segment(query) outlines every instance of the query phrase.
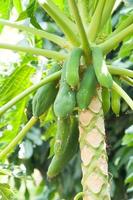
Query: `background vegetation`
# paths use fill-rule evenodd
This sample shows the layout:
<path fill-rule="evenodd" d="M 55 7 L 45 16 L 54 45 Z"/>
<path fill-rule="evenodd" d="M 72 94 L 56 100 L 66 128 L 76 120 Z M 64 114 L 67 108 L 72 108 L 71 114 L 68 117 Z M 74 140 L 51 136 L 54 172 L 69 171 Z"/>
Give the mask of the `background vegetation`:
<path fill-rule="evenodd" d="M 38 124 L 32 128 L 23 141 L 4 164 L 0 162 L 0 194 L 3 200 L 16 198 L 20 200 L 27 200 L 31 199 L 40 200 L 56 200 L 60 199 L 71 200 L 76 194 L 82 190 L 81 183 L 80 184 L 81 178 L 80 157 L 79 152 L 66 167 L 62 173 L 52 182 L 47 179 L 46 174 L 50 159 L 53 153 L 52 145 L 54 141 L 55 130 L 56 126 L 52 110 L 50 110 L 44 124 L 44 119 L 42 116 L 41 124 Z M 133 116 L 133 112 L 129 110 L 125 102 L 122 100 L 121 112 L 120 117 L 116 117 L 111 110 L 105 118 L 107 141 L 107 149 L 109 157 L 109 165 L 112 200 L 133 200 Z M 33 56 L 29 53 L 26 54 L 22 53 L 12 53 L 8 51 L 0 51 L 0 106 L 2 106 L 19 93 L 30 86 L 34 82 L 38 82 L 45 74 L 47 67 L 48 67 L 47 60 L 42 57 Z M 30 22 L 35 28 L 44 29 L 52 33 L 56 33 L 62 37 L 62 33 L 49 16 L 40 8 L 35 0 L 25 1 L 19 1 L 1 0 L 0 13 L 0 17 L 6 19 L 10 18 L 19 21 L 24 20 L 21 22 L 27 26 Z M 31 116 L 31 102 L 33 94 L 18 103 L 0 118 L 0 148 L 2 149 L 6 142 L 10 142 L 17 133 L 21 124 L 22 127 Z M 113 62 L 113 64 L 126 68 L 133 69 L 133 37 L 124 41 L 123 47 L 120 45 L 109 54 L 108 55 L 108 63 Z M 16 36 L 16 41 L 10 38 L 10 42 L 17 42 L 18 44 L 35 46 L 41 48 L 60 50 L 59 47 L 45 39 L 29 34 L 16 31 L 12 33 L 20 36 L 18 40 Z M 128 16 L 129 12 L 133 12 L 133 4 L 131 0 L 130 1 L 118 2 L 118 4 L 114 11 L 112 21 L 114 29 L 117 23 L 120 22 Z M 15 31 L 10 28 L 0 26 L 1 31 L 0 40 L 1 41 L 9 37 L 13 37 L 13 35 L 10 36 L 9 31 Z M 133 98 L 133 88 L 124 84 L 124 88 L 129 95 Z M 67 7 L 65 5 L 62 0 L 62 4 L 59 4 L 61 9 L 68 13 Z"/>

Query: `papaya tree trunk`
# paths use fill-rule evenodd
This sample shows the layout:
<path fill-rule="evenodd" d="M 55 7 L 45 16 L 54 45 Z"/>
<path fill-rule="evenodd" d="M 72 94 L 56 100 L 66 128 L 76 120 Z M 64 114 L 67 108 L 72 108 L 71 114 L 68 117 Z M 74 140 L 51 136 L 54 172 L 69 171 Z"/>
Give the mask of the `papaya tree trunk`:
<path fill-rule="evenodd" d="M 104 118 L 102 109 L 101 90 L 99 87 L 97 90 L 97 95 L 93 97 L 92 101 L 87 110 L 81 111 L 79 114 L 79 125 L 80 135 L 79 139 L 81 155 L 82 165 L 82 181 L 83 191 L 84 195 L 83 200 L 110 200 L 109 182 L 108 171 L 108 165 L 106 149 L 105 137 Z"/>

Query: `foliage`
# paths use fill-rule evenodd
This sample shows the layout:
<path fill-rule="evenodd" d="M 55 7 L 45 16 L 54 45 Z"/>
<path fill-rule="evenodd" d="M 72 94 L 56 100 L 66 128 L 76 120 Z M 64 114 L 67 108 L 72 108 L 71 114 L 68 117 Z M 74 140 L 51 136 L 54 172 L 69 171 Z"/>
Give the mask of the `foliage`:
<path fill-rule="evenodd" d="M 50 158 L 53 154 L 53 146 L 55 138 L 55 132 L 56 128 L 55 117 L 51 108 L 47 116 L 41 116 L 41 125 L 38 123 L 30 130 L 21 144 L 16 148 L 14 153 L 10 156 L 6 165 L 2 164 L 1 168 L 4 169 L 6 168 L 10 174 L 1 174 L 4 178 L 8 176 L 8 181 L 2 184 L 3 178 L 0 178 L 0 194 L 3 200 L 16 198 L 14 193 L 17 193 L 17 199 L 22 194 L 22 199 L 32 199 L 41 200 L 46 199 L 51 200 L 64 199 L 68 200 L 73 199 L 76 193 L 80 192 L 82 189 L 81 184 L 80 153 L 78 152 L 65 168 L 63 172 L 53 182 L 47 181 L 46 172 L 49 164 Z M 107 138 L 109 159 L 110 177 L 112 185 L 112 190 L 111 194 L 113 200 L 121 199 L 124 200 L 131 199 L 133 194 L 133 155 L 132 151 L 133 141 L 133 123 L 132 125 L 133 113 L 129 109 L 126 103 L 121 99 L 121 103 L 120 117 L 116 118 L 111 110 L 107 115 L 105 119 L 107 134 Z M 6 67 L 9 74 L 0 76 L 0 107 L 31 85 L 31 78 L 35 72 L 35 77 L 40 73 L 40 77 L 45 76 L 45 72 L 49 66 L 44 61 L 44 66 L 40 68 L 41 58 L 33 56 L 29 52 L 26 56 L 20 53 L 21 62 L 13 64 L 13 70 L 10 74 L 10 65 Z M 9 18 L 11 9 L 15 7 L 18 13 L 17 21 L 25 20 L 24 23 L 29 19 L 32 26 L 41 30 L 44 28 L 44 20 L 46 29 L 49 33 L 56 33 L 56 35 L 60 36 L 64 35 L 57 25 L 55 23 L 39 6 L 37 0 L 30 0 L 27 5 L 18 0 L 7 0 L 1 2 L 0 13 L 0 18 Z M 5 113 L 0 119 L 0 147 L 1 149 L 15 137 L 18 131 L 31 116 L 31 102 L 34 95 L 30 95 L 19 102 Z M 133 59 L 132 51 L 133 49 L 133 40 L 132 35 L 123 41 L 123 43 L 113 49 L 107 56 L 107 62 L 118 67 L 133 69 L 132 63 Z M 128 15 L 132 14 L 132 8 L 126 0 L 126 7 L 123 2 L 115 9 L 112 19 L 113 29 L 119 26 Z M 34 36 L 33 42 L 37 47 L 50 49 L 60 51 L 60 47 L 46 39 L 42 39 L 38 36 Z M 97 44 L 105 40 L 112 31 L 111 26 L 111 18 L 100 33 L 97 39 Z M 66 0 L 53 0 L 60 9 L 71 19 L 72 17 L 68 11 L 68 5 Z M 133 89 L 123 81 L 122 85 L 128 94 L 133 95 Z M 91 5 L 92 1 L 89 1 L 89 7 L 91 7 L 89 14 L 89 22 L 95 9 L 97 2 L 96 0 L 93 8 Z M 32 36 L 28 35 L 28 39 L 30 40 Z M 38 175 L 41 179 L 37 182 Z M 1 26 L 1 32 L 3 27 Z"/>

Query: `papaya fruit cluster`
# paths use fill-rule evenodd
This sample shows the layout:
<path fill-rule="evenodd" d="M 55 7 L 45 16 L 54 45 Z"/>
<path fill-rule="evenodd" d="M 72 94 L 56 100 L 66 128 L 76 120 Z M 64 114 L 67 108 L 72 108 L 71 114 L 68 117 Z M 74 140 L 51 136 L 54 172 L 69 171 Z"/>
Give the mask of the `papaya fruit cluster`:
<path fill-rule="evenodd" d="M 57 129 L 55 138 L 54 151 L 54 156 L 51 162 L 47 173 L 50 178 L 54 177 L 60 173 L 67 163 L 75 154 L 78 148 L 78 137 L 79 133 L 78 126 L 78 117 L 77 111 L 78 109 L 82 110 L 86 109 L 90 103 L 92 98 L 95 94 L 97 84 L 101 85 L 103 89 L 102 88 L 103 109 L 106 114 L 110 108 L 110 91 L 112 91 L 112 109 L 117 116 L 120 110 L 120 98 L 118 94 L 112 89 L 113 81 L 111 74 L 110 74 L 106 65 L 104 59 L 101 49 L 97 47 L 92 47 L 92 65 L 87 66 L 83 69 L 81 63 L 84 57 L 83 49 L 79 48 L 74 48 L 71 52 L 67 59 L 62 66 L 62 70 L 61 77 L 60 81 L 53 81 L 41 87 L 36 93 L 33 99 L 33 114 L 35 117 L 39 117 L 49 109 L 53 104 L 54 111 L 57 121 Z M 49 71 L 48 76 L 60 70 L 60 65 L 54 65 Z"/>

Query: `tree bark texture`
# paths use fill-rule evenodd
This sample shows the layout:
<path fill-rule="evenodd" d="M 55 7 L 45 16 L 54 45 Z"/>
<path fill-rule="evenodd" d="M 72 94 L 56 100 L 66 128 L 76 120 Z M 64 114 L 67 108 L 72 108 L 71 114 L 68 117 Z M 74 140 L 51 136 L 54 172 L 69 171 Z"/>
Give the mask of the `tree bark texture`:
<path fill-rule="evenodd" d="M 87 110 L 81 111 L 79 114 L 79 125 L 80 135 L 79 139 L 81 155 L 82 165 L 82 179 L 83 191 L 84 195 L 83 200 L 110 200 L 109 182 L 108 167 L 108 160 L 106 150 L 105 134 L 104 119 L 102 107 L 101 93 L 101 89 L 99 87 L 97 90 L 97 95 L 93 97 L 92 101 Z"/>

